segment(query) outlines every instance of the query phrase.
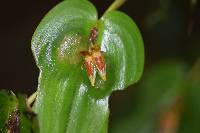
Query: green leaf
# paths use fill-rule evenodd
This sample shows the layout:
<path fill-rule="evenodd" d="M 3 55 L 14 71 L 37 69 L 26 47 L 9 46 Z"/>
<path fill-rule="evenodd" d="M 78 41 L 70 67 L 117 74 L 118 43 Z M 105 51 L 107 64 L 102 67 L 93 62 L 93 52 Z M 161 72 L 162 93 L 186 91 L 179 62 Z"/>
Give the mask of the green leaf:
<path fill-rule="evenodd" d="M 38 114 L 40 125 L 40 131 L 43 132 L 53 133 L 57 132 L 62 133 L 66 132 L 67 133 L 98 133 L 107 132 L 109 111 L 108 106 L 108 101 L 110 93 L 115 90 L 120 90 L 138 81 L 142 74 L 144 59 L 143 42 L 139 30 L 133 21 L 126 15 L 117 11 L 112 11 L 108 12 L 98 21 L 97 12 L 94 6 L 89 2 L 85 0 L 79 1 L 68 0 L 61 3 L 49 12 L 42 21 L 34 33 L 32 41 L 32 50 L 37 64 L 40 70 L 39 84 L 38 89 L 38 96 L 35 104 L 34 109 Z M 87 50 L 90 45 L 89 39 L 91 31 L 95 26 L 98 30 L 97 44 L 101 47 L 105 59 L 107 80 L 103 81 L 98 75 L 96 78 L 95 86 L 92 86 L 89 80 L 87 73 L 83 64 L 83 58 L 80 54 L 81 51 Z"/>
<path fill-rule="evenodd" d="M 130 17 L 123 13 L 118 11 L 111 11 L 107 13 L 100 19 L 101 27 L 103 28 L 101 29 L 103 34 L 102 35 L 99 39 L 99 45 L 100 43 L 103 49 L 104 47 L 106 52 L 105 57 L 108 61 L 108 74 L 108 79 L 110 76 L 110 80 L 106 81 L 109 86 L 105 86 L 105 88 L 109 88 L 113 90 L 118 90 L 123 89 L 132 84 L 138 81 L 140 78 L 143 70 L 144 58 L 143 42 L 139 31 L 136 25 L 131 19 Z"/>
<path fill-rule="evenodd" d="M 0 93 L 0 132 L 6 132 L 6 124 L 10 114 L 15 110 L 17 109 L 18 103 L 18 102 L 15 95 L 11 91 L 7 92 L 8 91 L 1 90 Z"/>

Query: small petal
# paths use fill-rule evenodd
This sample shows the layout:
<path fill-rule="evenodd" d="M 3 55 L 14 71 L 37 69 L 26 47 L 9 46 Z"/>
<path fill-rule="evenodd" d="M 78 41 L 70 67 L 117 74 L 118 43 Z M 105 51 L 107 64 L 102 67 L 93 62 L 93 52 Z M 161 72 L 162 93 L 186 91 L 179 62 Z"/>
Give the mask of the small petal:
<path fill-rule="evenodd" d="M 86 69 L 88 76 L 92 86 L 94 86 L 96 77 L 96 73 L 95 66 L 92 56 L 86 56 L 85 59 L 84 65 Z"/>
<path fill-rule="evenodd" d="M 102 54 L 100 51 L 97 51 L 92 53 L 92 57 L 94 58 L 95 64 L 96 67 L 101 78 L 105 81 L 106 81 L 106 67 L 103 55 Z"/>

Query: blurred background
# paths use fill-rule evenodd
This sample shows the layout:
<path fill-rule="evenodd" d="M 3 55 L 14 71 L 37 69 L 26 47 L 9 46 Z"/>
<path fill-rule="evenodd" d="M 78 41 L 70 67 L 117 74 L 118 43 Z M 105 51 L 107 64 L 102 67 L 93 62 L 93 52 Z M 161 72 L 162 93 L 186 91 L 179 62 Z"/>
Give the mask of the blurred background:
<path fill-rule="evenodd" d="M 113 93 L 110 99 L 110 109 L 111 107 L 109 132 L 116 133 L 173 133 L 177 132 L 184 133 L 200 133 L 200 64 L 198 58 L 200 55 L 200 0 L 126 0 L 128 1 L 119 9 L 132 17 L 140 29 L 144 40 L 145 50 L 145 65 L 144 74 L 141 80 L 136 84 L 123 91 Z M 39 71 L 35 64 L 31 50 L 31 38 L 37 26 L 46 13 L 62 0 L 18 0 L 9 1 L 3 0 L 0 5 L 0 23 L 1 27 L 0 32 L 0 62 L 0 88 L 23 92 L 29 95 L 35 91 L 37 87 L 37 80 Z M 91 0 L 95 5 L 99 11 L 99 17 L 113 1 L 111 0 Z"/>

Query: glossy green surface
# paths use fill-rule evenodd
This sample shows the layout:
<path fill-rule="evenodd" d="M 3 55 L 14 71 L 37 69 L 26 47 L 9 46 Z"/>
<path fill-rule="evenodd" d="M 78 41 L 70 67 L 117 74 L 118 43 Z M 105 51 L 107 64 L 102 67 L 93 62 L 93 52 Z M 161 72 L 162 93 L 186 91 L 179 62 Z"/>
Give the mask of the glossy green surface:
<path fill-rule="evenodd" d="M 118 11 L 111 11 L 107 13 L 99 20 L 98 19 L 97 12 L 94 6 L 89 2 L 85 0 L 80 1 L 70 0 L 66 0 L 58 5 L 46 15 L 36 30 L 32 40 L 32 50 L 37 64 L 40 70 L 39 84 L 38 89 L 38 96 L 35 104 L 34 109 L 39 116 L 40 128 L 42 133 L 65 133 L 100 133 L 107 132 L 109 111 L 108 106 L 108 101 L 110 93 L 114 90 L 121 90 L 139 80 L 142 74 L 144 59 L 143 42 L 138 29 L 134 22 L 126 15 Z M 90 32 L 93 27 L 97 27 L 99 31 L 97 42 L 104 54 L 106 65 L 107 80 L 103 82 L 98 75 L 94 87 L 92 87 L 89 80 L 85 69 L 83 65 L 83 58 L 80 54 L 80 51 L 87 50 L 89 46 L 89 36 Z"/>

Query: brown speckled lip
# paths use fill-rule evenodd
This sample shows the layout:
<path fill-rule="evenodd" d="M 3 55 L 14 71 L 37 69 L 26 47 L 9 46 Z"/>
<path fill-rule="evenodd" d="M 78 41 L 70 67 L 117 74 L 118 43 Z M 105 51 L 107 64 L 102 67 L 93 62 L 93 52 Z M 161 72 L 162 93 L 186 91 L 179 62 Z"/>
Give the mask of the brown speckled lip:
<path fill-rule="evenodd" d="M 16 110 L 12 111 L 10 115 L 9 114 L 9 118 L 8 121 L 6 125 L 7 131 L 7 133 L 19 133 L 19 129 L 20 117 L 20 113 L 18 109 L 14 109 Z"/>

